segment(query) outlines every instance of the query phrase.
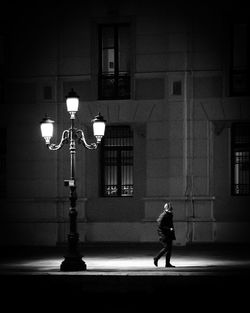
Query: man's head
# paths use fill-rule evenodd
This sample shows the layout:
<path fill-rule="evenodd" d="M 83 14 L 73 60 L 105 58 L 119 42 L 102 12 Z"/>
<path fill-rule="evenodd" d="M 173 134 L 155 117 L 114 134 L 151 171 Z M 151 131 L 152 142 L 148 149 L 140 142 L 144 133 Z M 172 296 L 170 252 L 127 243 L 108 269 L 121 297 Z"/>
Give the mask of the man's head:
<path fill-rule="evenodd" d="M 164 206 L 165 211 L 168 212 L 172 213 L 173 209 L 171 203 L 169 202 L 167 202 Z"/>

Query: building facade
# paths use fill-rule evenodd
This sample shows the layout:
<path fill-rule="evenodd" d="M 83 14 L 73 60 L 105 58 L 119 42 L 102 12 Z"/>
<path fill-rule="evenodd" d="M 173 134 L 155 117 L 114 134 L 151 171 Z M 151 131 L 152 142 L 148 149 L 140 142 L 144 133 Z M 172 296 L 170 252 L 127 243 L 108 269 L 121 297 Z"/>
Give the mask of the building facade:
<path fill-rule="evenodd" d="M 62 182 L 69 177 L 69 151 L 67 145 L 55 153 L 47 149 L 41 136 L 39 123 L 46 113 L 55 121 L 55 132 L 52 142 L 59 143 L 63 129 L 69 128 L 69 117 L 66 110 L 65 97 L 73 87 L 81 99 L 76 121 L 77 126 L 85 131 L 87 142 L 94 142 L 91 121 L 99 111 L 107 121 L 106 135 L 98 150 L 90 151 L 81 146 L 77 146 L 77 190 L 78 230 L 81 242 L 157 242 L 156 220 L 166 201 L 171 201 L 174 208 L 174 220 L 176 231 L 176 245 L 222 242 L 245 242 L 250 240 L 250 164 L 249 45 L 249 17 L 243 9 L 234 10 L 217 6 L 183 7 L 152 1 L 96 1 L 73 5 L 62 4 L 49 9 L 41 4 L 32 8 L 16 7 L 12 21 L 4 16 L 1 20 L 1 101 L 3 109 L 1 115 L 1 245 L 52 245 L 63 244 L 67 241 L 68 227 L 69 192 Z"/>

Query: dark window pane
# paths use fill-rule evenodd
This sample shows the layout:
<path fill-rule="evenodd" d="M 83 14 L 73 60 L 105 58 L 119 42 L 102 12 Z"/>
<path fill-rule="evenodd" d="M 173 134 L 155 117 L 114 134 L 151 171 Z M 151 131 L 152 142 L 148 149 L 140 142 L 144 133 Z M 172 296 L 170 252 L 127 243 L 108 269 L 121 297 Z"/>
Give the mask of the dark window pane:
<path fill-rule="evenodd" d="M 234 25 L 233 34 L 233 65 L 234 69 L 243 69 L 247 67 L 247 39 L 248 35 L 247 28 L 247 24 L 236 24 Z"/>
<path fill-rule="evenodd" d="M 250 79 L 250 67 L 249 52 L 250 42 L 249 25 L 245 23 L 245 24 L 241 23 L 237 23 L 233 25 L 232 40 L 232 56 L 231 61 L 232 59 L 231 70 L 231 95 L 236 96 L 244 96 L 249 95 Z"/>
<path fill-rule="evenodd" d="M 126 99 L 130 98 L 130 79 L 129 75 L 125 74 L 120 74 L 118 78 L 118 98 L 121 99 Z"/>
<path fill-rule="evenodd" d="M 114 47 L 114 28 L 110 26 L 107 26 L 102 28 L 102 44 L 104 49 L 107 48 Z"/>
<path fill-rule="evenodd" d="M 114 75 L 102 75 L 100 80 L 99 81 L 99 82 L 101 86 L 101 91 L 102 99 L 110 99 L 115 98 L 115 80 Z"/>
<path fill-rule="evenodd" d="M 119 32 L 119 38 L 118 36 L 119 42 L 118 48 L 119 50 L 119 72 L 127 72 L 128 74 L 130 67 L 130 40 L 129 36 L 128 27 L 120 27 Z"/>

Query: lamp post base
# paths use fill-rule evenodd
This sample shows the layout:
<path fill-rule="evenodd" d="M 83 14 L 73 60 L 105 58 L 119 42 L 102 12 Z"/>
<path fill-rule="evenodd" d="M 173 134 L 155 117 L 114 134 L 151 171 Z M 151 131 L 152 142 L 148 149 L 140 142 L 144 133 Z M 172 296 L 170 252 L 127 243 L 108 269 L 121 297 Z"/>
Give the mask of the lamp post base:
<path fill-rule="evenodd" d="M 87 269 L 86 264 L 81 258 L 81 256 L 77 257 L 71 257 L 73 256 L 67 257 L 67 255 L 62 263 L 61 262 L 60 269 L 62 271 L 84 271 Z"/>

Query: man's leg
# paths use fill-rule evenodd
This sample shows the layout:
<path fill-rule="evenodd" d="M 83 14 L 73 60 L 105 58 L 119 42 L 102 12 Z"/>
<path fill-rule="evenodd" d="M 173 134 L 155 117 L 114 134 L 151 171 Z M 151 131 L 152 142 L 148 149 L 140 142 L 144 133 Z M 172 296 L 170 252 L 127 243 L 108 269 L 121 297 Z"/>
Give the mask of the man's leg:
<path fill-rule="evenodd" d="M 172 251 L 172 240 L 168 240 L 166 243 L 166 258 L 165 267 L 173 267 L 170 262 Z"/>
<path fill-rule="evenodd" d="M 166 253 L 167 249 L 166 243 L 164 242 L 160 242 L 162 243 L 164 247 L 160 250 L 156 257 L 154 257 L 154 265 L 157 266 L 158 266 L 158 260 Z"/>

